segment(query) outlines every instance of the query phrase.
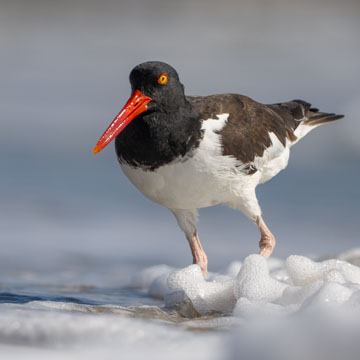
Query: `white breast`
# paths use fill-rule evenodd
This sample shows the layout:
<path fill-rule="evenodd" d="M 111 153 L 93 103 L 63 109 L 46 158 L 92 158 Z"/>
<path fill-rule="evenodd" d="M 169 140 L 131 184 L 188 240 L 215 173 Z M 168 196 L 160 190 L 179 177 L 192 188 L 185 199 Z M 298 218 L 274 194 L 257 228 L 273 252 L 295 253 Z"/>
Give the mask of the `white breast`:
<path fill-rule="evenodd" d="M 227 156 L 222 156 L 222 149 L 220 141 L 220 137 L 217 133 L 225 126 L 229 114 L 217 115 L 218 119 L 210 119 L 203 122 L 202 128 L 204 135 L 199 146 L 189 158 L 179 158 L 170 163 L 159 168 L 153 171 L 144 170 L 140 168 L 134 168 L 124 164 L 120 164 L 124 172 L 133 184 L 146 196 L 155 202 L 172 209 L 193 209 L 209 206 L 226 201 L 229 191 L 230 182 L 239 176 L 239 171 L 236 171 L 237 166 L 242 166 L 235 158 Z"/>

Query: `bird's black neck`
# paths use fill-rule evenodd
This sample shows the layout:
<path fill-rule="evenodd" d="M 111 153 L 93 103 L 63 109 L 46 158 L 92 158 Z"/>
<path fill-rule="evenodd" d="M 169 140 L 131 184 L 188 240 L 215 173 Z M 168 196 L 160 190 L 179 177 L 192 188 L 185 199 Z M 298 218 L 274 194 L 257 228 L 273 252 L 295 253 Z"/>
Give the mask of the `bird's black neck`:
<path fill-rule="evenodd" d="M 193 111 L 190 103 L 185 100 L 184 105 L 173 111 L 168 113 L 164 111 L 154 109 L 144 113 L 134 119 L 121 134 L 116 137 L 115 146 L 117 156 L 120 163 L 126 163 L 131 166 L 136 167 L 140 167 L 151 171 L 172 161 L 178 158 L 183 158 L 191 154 L 192 150 L 198 146 L 202 135 L 201 129 L 201 121 L 197 113 Z"/>

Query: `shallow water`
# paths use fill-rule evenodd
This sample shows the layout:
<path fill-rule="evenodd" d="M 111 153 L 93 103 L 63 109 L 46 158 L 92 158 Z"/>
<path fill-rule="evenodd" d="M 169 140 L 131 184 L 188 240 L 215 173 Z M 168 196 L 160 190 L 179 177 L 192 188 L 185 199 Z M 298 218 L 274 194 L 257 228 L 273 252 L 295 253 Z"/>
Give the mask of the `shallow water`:
<path fill-rule="evenodd" d="M 236 310 L 225 314 L 213 313 L 187 318 L 175 310 L 165 308 L 163 299 L 157 299 L 150 296 L 152 282 L 162 276 L 155 274 L 166 270 L 171 272 L 172 268 L 162 265 L 136 270 L 131 266 L 98 261 L 96 267 L 92 261 L 84 261 L 84 257 L 78 257 L 76 269 L 70 267 L 64 272 L 53 259 L 52 266 L 45 269 L 43 264 L 37 270 L 29 269 L 23 263 L 23 270 L 6 274 L 2 271 L 0 286 L 0 352 L 6 359 L 47 358 L 96 359 L 100 357 L 112 359 L 120 356 L 125 358 L 190 359 L 234 359 L 244 355 L 256 358 L 284 359 L 294 356 L 294 348 L 303 356 L 309 359 L 335 359 L 334 354 L 339 354 L 345 359 L 358 351 L 357 343 L 352 340 L 360 331 L 358 324 L 360 302 L 355 298 L 350 321 L 348 312 L 340 313 L 327 309 L 320 297 L 321 310 L 314 323 L 314 314 L 305 309 L 296 316 L 279 316 L 279 304 L 269 302 L 239 300 Z M 210 280 L 220 283 L 238 272 L 240 263 L 235 261 L 225 272 L 209 274 Z M 274 279 L 284 279 L 284 260 L 274 259 L 269 263 Z M 359 249 L 338 256 L 356 264 L 359 260 Z M 332 354 L 328 355 L 323 343 L 328 341 L 336 345 Z M 315 336 L 316 340 L 310 352 L 308 346 Z M 115 277 L 115 273 L 125 273 L 131 276 Z M 333 296 L 341 298 L 341 289 Z M 319 300 L 314 301 L 310 299 L 318 307 Z M 263 345 L 259 346 L 259 337 Z M 292 332 L 288 331 L 290 325 Z"/>
<path fill-rule="evenodd" d="M 83 216 L 76 206 L 71 206 L 69 217 L 55 215 L 43 208 L 37 209 L 33 203 L 16 207 L 14 202 L 3 203 L 0 223 L 2 232 L 0 260 L 0 355 L 6 359 L 64 359 L 130 358 L 135 359 L 151 358 L 162 359 L 235 359 L 244 354 L 259 359 L 270 356 L 261 352 L 267 349 L 274 349 L 274 360 L 292 358 L 293 352 L 287 344 L 292 344 L 301 355 L 313 338 L 319 339 L 313 347 L 317 350 L 322 349 L 321 340 L 348 349 L 349 354 L 357 353 L 357 342 L 345 343 L 359 331 L 360 316 L 356 306 L 350 322 L 348 314 L 334 318 L 331 310 L 324 310 L 325 315 L 317 320 L 319 336 L 314 333 L 313 316 L 285 316 L 285 320 L 279 319 L 279 304 L 266 303 L 260 306 L 256 302 L 239 304 L 238 309 L 221 314 L 213 312 L 197 318 L 194 311 L 179 312 L 165 308 L 161 280 L 156 288 L 150 286 L 154 280 L 153 267 L 171 270 L 184 268 L 192 261 L 187 245 L 173 218 L 166 212 L 141 210 L 117 217 L 117 208 L 94 218 L 89 212 Z M 247 255 L 257 250 L 257 232 L 245 220 L 239 225 L 239 214 L 224 210 L 229 217 L 222 216 L 221 225 L 225 227 L 234 226 L 220 243 L 211 232 L 220 219 L 208 209 L 202 218 L 202 234 L 210 262 L 210 279 L 222 282 L 225 276 L 236 277 L 240 266 L 235 260 L 243 261 Z M 292 235 L 282 236 L 276 254 L 285 253 L 280 259 L 273 258 L 271 266 L 280 268 L 276 275 L 280 280 L 285 258 L 296 251 L 296 246 L 313 250 L 316 258 L 339 257 L 335 249 L 357 243 L 357 239 L 348 235 L 328 244 L 329 232 L 317 233 L 313 224 L 293 233 L 296 222 L 290 215 L 283 225 L 277 227 Z M 355 264 L 359 264 L 360 255 L 353 250 L 343 256 Z M 331 359 L 331 357 L 309 354 L 306 359 Z M 241 241 L 235 235 L 239 226 L 242 230 Z M 315 234 L 303 240 L 306 232 Z M 267 344 L 259 348 L 258 339 Z M 149 293 L 158 294 L 159 298 L 150 297 Z M 290 325 L 295 335 L 287 333 Z M 141 281 L 135 276 L 142 273 Z M 165 260 L 169 266 L 160 265 Z M 326 245 L 325 251 L 318 250 Z M 339 238 L 335 232 L 333 238 Z M 332 327 L 334 332 L 328 333 Z"/>
<path fill-rule="evenodd" d="M 163 300 L 149 295 L 148 289 L 144 289 L 138 288 L 133 284 L 114 286 L 103 286 L 96 284 L 91 285 L 87 282 L 75 284 L 60 283 L 61 275 L 56 279 L 56 274 L 52 273 L 53 281 L 56 285 L 46 284 L 39 274 L 39 284 L 36 283 L 36 276 L 33 272 L 30 277 L 32 280 L 27 283 L 22 280 L 16 280 L 12 283 L 0 283 L 0 307 L 7 309 L 27 309 L 28 311 L 35 310 L 58 310 L 64 312 L 90 314 L 115 314 L 134 318 L 163 320 L 170 323 L 186 323 L 187 319 L 175 311 L 170 309 L 165 308 Z M 219 317 L 219 315 L 213 316 L 202 317 L 202 322 L 210 319 Z M 107 276 L 106 271 L 102 268 L 102 276 Z M 21 273 L 21 277 L 24 278 L 24 273 Z M 117 267 L 120 273 L 120 266 Z M 111 277 L 110 270 L 108 276 Z M 91 276 L 88 272 L 86 276 Z M 26 273 L 25 277 L 30 275 Z M 76 272 L 72 275 L 76 276 Z M 194 327 L 193 323 L 190 327 Z M 202 324 L 200 328 L 204 328 Z"/>
<path fill-rule="evenodd" d="M 197 324 L 191 319 L 186 319 L 173 310 L 165 309 L 163 300 L 156 299 L 149 296 L 146 290 L 136 289 L 117 279 L 111 283 L 110 279 L 114 277 L 114 264 L 103 264 L 100 268 L 95 266 L 91 272 L 87 266 L 80 271 L 72 269 L 65 274 L 61 271 L 57 272 L 50 267 L 47 272 L 42 268 L 37 271 L 31 270 L 23 270 L 10 277 L 2 272 L 0 287 L 0 349 L 1 359 L 46 358 L 96 359 L 100 357 L 113 358 L 121 357 L 138 359 L 155 356 L 159 359 L 172 358 L 181 359 L 185 356 L 191 358 L 192 351 L 197 348 L 200 352 L 199 358 L 214 359 L 220 343 L 219 334 L 213 334 L 214 325 L 204 326 L 206 322 L 217 317 L 205 317 Z M 119 273 L 124 272 L 129 273 L 129 267 L 119 265 L 115 268 Z M 101 286 L 101 278 L 106 280 Z"/>

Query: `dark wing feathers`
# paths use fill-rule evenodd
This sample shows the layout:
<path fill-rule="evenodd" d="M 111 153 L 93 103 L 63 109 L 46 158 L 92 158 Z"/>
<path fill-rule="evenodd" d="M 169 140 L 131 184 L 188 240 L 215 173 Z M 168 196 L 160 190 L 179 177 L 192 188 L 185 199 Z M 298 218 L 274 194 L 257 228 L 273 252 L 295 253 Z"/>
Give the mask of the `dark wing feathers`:
<path fill-rule="evenodd" d="M 272 145 L 270 134 L 272 132 L 276 135 L 280 142 L 285 146 L 287 138 L 292 142 L 297 139 L 294 133 L 299 124 L 302 123 L 313 126 L 332 121 L 342 118 L 344 116 L 319 112 L 317 108 L 312 108 L 310 104 L 301 100 L 297 100 L 281 103 L 266 105 L 257 102 L 245 96 L 234 94 L 222 94 L 203 97 L 197 96 L 187 96 L 188 101 L 190 102 L 193 108 L 199 115 L 202 120 L 212 119 L 216 119 L 218 114 L 228 113 L 229 115 L 226 126 L 219 132 L 222 138 L 223 150 L 224 155 L 232 155 L 245 164 L 251 163 L 257 155 L 261 157 L 266 149 Z"/>

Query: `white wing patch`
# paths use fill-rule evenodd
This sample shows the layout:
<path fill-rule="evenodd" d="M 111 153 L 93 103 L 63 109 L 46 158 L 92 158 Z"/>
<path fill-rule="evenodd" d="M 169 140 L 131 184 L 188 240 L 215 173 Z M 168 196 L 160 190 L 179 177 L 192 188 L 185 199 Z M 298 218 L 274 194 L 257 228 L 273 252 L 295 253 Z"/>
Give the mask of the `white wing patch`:
<path fill-rule="evenodd" d="M 261 173 L 260 182 L 261 183 L 265 182 L 273 177 L 287 166 L 289 158 L 290 152 L 291 143 L 287 138 L 285 146 L 281 143 L 277 136 L 272 132 L 269 133 L 272 145 L 264 151 L 263 156 L 259 157 L 255 157 L 254 164 L 257 169 Z"/>
<path fill-rule="evenodd" d="M 203 120 L 202 129 L 204 130 L 208 130 L 213 132 L 215 131 L 219 131 L 223 129 L 227 122 L 229 115 L 228 113 L 224 113 L 222 114 L 216 115 L 218 119 L 208 119 L 204 121 Z"/>
<path fill-rule="evenodd" d="M 197 159 L 199 162 L 198 166 L 206 168 L 205 171 L 210 172 L 219 176 L 229 179 L 242 173 L 246 165 L 242 163 L 233 156 L 229 155 L 223 155 L 223 146 L 221 142 L 221 136 L 219 133 L 226 125 L 229 115 L 228 113 L 216 115 L 218 119 L 210 119 L 203 121 L 202 130 L 204 130 L 204 136 L 200 145 L 197 151 Z"/>
<path fill-rule="evenodd" d="M 226 124 L 229 116 L 229 114 L 221 114 L 216 116 L 219 119 L 210 119 L 203 121 L 202 128 L 200 129 L 204 131 L 204 137 L 200 145 L 199 150 L 207 152 L 213 155 L 221 155 L 222 151 L 222 146 L 221 142 L 220 135 L 216 133 L 222 130 Z"/>

